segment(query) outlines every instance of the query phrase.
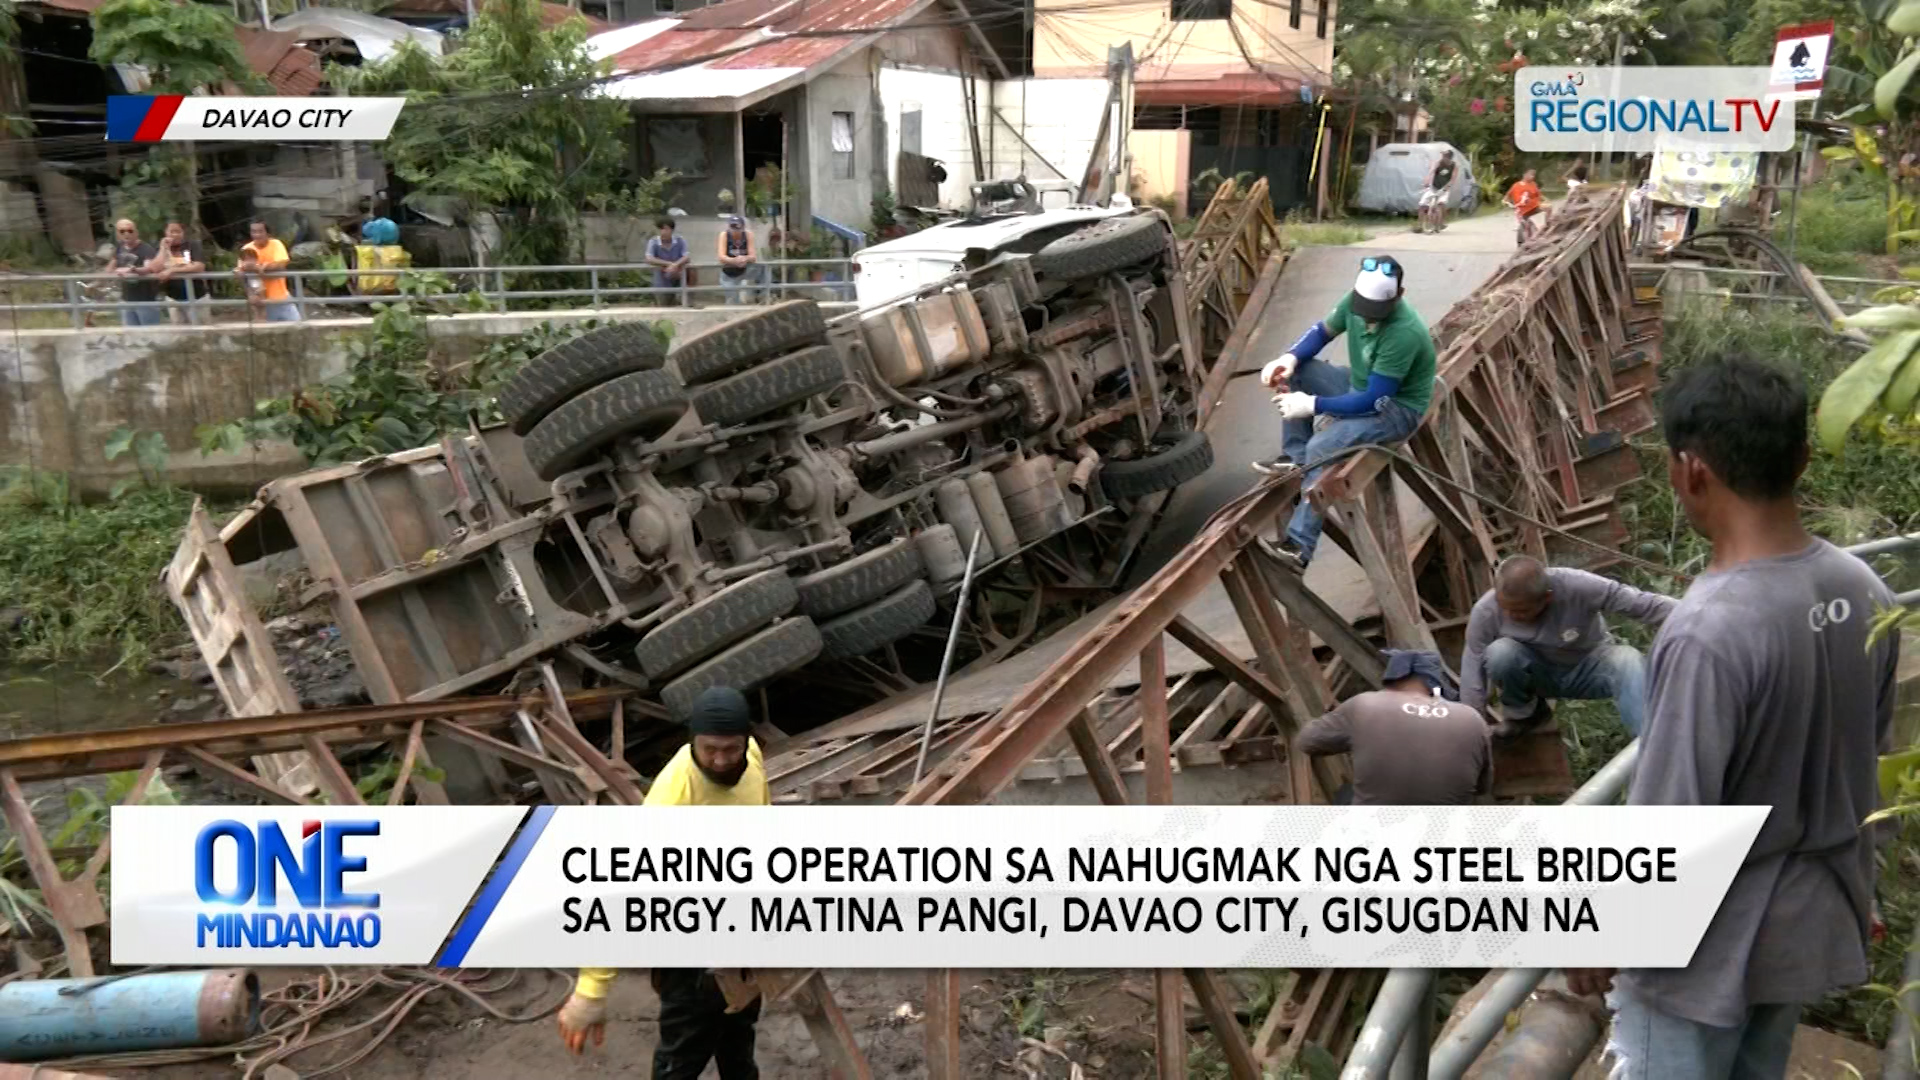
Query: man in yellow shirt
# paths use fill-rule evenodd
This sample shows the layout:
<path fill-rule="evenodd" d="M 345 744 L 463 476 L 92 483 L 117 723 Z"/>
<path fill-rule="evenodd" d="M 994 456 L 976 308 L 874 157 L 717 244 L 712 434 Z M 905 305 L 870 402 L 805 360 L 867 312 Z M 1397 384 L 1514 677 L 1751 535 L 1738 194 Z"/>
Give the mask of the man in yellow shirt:
<path fill-rule="evenodd" d="M 687 725 L 691 739 L 658 774 L 644 801 L 646 806 L 763 806 L 771 803 L 760 748 L 750 736 L 750 711 L 745 697 L 736 689 L 716 686 L 699 696 Z M 726 999 L 709 971 L 688 969 L 654 969 L 650 978 L 660 1001 L 659 1035 L 652 1066 L 652 1080 L 697 1080 L 710 1060 L 716 1061 L 721 1080 L 758 1080 L 753 1050 L 759 1000 L 737 1013 L 728 1013 Z M 574 992 L 557 1017 L 562 1040 L 575 1055 L 581 1053 L 589 1038 L 596 1047 L 604 1043 L 607 991 L 616 974 L 613 969 L 582 968 Z"/>
<path fill-rule="evenodd" d="M 250 300 L 262 306 L 266 321 L 301 322 L 300 308 L 291 298 L 286 277 L 275 271 L 285 271 L 290 261 L 289 253 L 282 242 L 272 236 L 268 224 L 257 219 L 250 224 L 250 241 L 241 248 L 239 264 L 235 270 L 246 285 Z"/>

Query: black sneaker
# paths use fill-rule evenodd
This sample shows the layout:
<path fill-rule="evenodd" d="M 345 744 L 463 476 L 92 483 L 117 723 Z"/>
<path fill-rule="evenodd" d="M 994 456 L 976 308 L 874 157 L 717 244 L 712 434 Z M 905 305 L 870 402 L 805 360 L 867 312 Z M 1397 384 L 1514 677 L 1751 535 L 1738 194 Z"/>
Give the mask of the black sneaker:
<path fill-rule="evenodd" d="M 1265 461 L 1256 461 L 1251 464 L 1252 470 L 1267 476 L 1282 476 L 1296 467 L 1285 454 Z"/>
<path fill-rule="evenodd" d="M 1255 540 L 1261 551 L 1278 564 L 1295 572 L 1302 573 L 1306 570 L 1308 558 L 1297 544 L 1290 539 L 1283 539 L 1277 542 L 1261 537 Z"/>
<path fill-rule="evenodd" d="M 1504 717 L 1504 710 L 1499 720 L 1494 726 L 1493 736 L 1501 738 L 1509 738 L 1529 733 L 1543 728 L 1551 722 L 1553 710 L 1550 702 L 1543 700 L 1536 703 L 1533 713 L 1527 717 L 1515 719 Z"/>

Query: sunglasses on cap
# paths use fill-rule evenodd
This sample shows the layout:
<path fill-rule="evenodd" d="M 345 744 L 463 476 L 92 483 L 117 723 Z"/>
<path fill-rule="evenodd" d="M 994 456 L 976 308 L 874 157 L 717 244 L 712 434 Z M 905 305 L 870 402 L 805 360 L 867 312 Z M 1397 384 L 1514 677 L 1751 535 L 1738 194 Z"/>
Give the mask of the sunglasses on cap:
<path fill-rule="evenodd" d="M 1361 267 L 1362 271 L 1380 271 L 1394 277 L 1400 276 L 1401 270 L 1398 264 L 1389 258 L 1381 257 L 1367 257 L 1362 260 Z"/>

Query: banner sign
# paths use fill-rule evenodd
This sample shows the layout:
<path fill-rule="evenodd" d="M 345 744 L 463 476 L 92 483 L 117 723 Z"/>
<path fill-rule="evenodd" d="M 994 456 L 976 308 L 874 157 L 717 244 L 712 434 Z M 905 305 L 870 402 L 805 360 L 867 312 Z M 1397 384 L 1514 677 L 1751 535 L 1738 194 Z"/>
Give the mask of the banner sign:
<path fill-rule="evenodd" d="M 118 965 L 439 964 L 452 967 L 1080 968 L 1131 967 L 1677 967 L 1687 965 L 1769 810 L 1765 807 L 789 807 L 747 808 L 569 806 L 346 808 L 114 807 L 112 962 Z"/>
<path fill-rule="evenodd" d="M 109 96 L 107 140 L 117 142 L 208 141 L 358 141 L 375 142 L 387 139 L 406 98 L 306 97 L 152 96 Z"/>
<path fill-rule="evenodd" d="M 1524 152 L 1607 152 L 1646 153 L 1661 149 L 1684 147 L 1707 150 L 1786 151 L 1794 147 L 1794 111 L 1790 102 L 1770 93 L 1771 70 L 1757 67 L 1524 67 L 1515 72 L 1515 145 Z"/>

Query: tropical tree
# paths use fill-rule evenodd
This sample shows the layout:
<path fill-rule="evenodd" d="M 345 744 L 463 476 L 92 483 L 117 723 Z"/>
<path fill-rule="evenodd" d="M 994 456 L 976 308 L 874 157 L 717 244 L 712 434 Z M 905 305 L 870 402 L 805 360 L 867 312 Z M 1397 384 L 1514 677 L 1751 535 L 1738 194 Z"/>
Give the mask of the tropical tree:
<path fill-rule="evenodd" d="M 154 92 L 184 94 L 235 88 L 245 91 L 264 90 L 265 82 L 251 70 L 239 48 L 235 22 L 224 8 L 198 3 L 174 3 L 169 0 L 106 0 L 92 15 L 93 38 L 89 55 L 99 64 L 133 64 L 145 69 Z M 184 199 L 192 228 L 197 232 L 200 225 L 198 162 L 193 143 L 183 143 L 164 154 L 156 150 L 147 165 L 157 175 L 177 175 L 184 186 Z"/>
<path fill-rule="evenodd" d="M 357 95 L 404 94 L 408 101 L 381 153 L 412 189 L 408 201 L 453 197 L 473 211 L 489 210 L 501 221 L 504 262 L 549 264 L 571 260 L 580 209 L 619 207 L 643 213 L 660 207 L 664 176 L 624 186 L 630 107 L 600 92 L 611 66 L 594 58 L 586 47 L 587 23 L 576 18 L 550 30 L 542 24 L 539 0 L 488 0 L 455 52 L 440 58 L 408 42 L 382 62 L 357 69 L 329 68 L 331 81 Z"/>

